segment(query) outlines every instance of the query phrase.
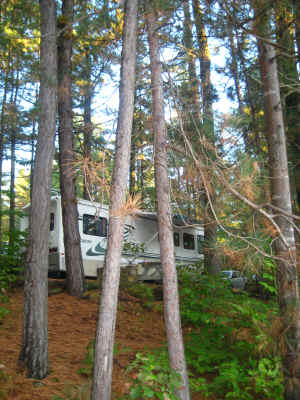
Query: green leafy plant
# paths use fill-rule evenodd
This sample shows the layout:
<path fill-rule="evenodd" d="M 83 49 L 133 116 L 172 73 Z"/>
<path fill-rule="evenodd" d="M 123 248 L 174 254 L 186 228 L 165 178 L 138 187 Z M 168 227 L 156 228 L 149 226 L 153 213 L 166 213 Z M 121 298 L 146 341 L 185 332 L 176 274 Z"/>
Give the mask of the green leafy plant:
<path fill-rule="evenodd" d="M 79 368 L 78 373 L 85 376 L 90 377 L 92 376 L 93 367 L 94 363 L 94 350 L 95 340 L 91 340 L 88 344 L 86 348 L 86 353 L 85 357 L 81 363 L 81 367 Z"/>
<path fill-rule="evenodd" d="M 272 359 L 266 358 L 260 359 L 253 369 L 249 370 L 248 373 L 254 380 L 255 388 L 255 393 L 265 396 L 265 398 L 273 398 L 279 400 L 283 400 L 283 379 L 281 369 L 281 360 L 277 357 Z"/>
<path fill-rule="evenodd" d="M 8 309 L 4 305 L 8 300 L 7 292 L 18 280 L 22 280 L 22 274 L 24 262 L 24 256 L 22 251 L 25 242 L 24 235 L 18 231 L 14 231 L 12 234 L 11 243 L 5 242 L 1 243 L 0 260 L 0 300 L 2 304 L 0 307 L 0 324 L 5 316 L 9 313 Z"/>
<path fill-rule="evenodd" d="M 191 388 L 195 391 L 201 392 L 203 396 L 235 400 L 239 399 L 246 400 L 278 398 L 271 395 L 272 391 L 277 394 L 279 400 L 283 389 L 280 365 L 280 361 L 276 356 L 276 341 L 271 333 L 272 322 L 277 313 L 277 304 L 270 299 L 267 303 L 256 298 L 252 298 L 243 293 L 235 294 L 229 289 L 223 281 L 217 278 L 203 276 L 196 281 L 185 274 L 180 279 L 181 310 L 184 324 L 189 327 L 190 332 L 186 341 L 186 355 L 188 366 L 193 372 L 191 379 Z"/>
<path fill-rule="evenodd" d="M 125 242 L 123 246 L 123 251 L 129 253 L 136 255 L 143 254 L 145 250 L 145 245 L 144 243 L 138 244 L 140 243 L 131 242 L 127 241 L 129 242 Z"/>
<path fill-rule="evenodd" d="M 139 298 L 143 301 L 143 306 L 148 309 L 152 309 L 154 305 L 155 299 L 153 287 L 150 287 L 149 285 L 139 282 L 135 282 L 134 285 L 129 286 L 127 289 L 128 293 L 133 296 Z"/>
<path fill-rule="evenodd" d="M 131 364 L 128 369 L 128 372 L 134 371 L 133 375 L 133 384 L 130 391 L 129 399 L 156 399 L 165 400 L 165 399 L 176 400 L 179 398 L 173 393 L 180 387 L 181 381 L 179 374 L 171 370 L 169 366 L 167 352 L 164 350 L 157 352 L 157 351 L 145 354 L 137 353 L 136 358 Z"/>

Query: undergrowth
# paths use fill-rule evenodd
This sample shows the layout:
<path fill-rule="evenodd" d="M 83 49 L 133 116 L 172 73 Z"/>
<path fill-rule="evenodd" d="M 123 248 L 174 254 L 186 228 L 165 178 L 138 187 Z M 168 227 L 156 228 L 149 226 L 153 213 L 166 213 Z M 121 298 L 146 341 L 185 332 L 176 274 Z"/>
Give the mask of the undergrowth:
<path fill-rule="evenodd" d="M 274 301 L 270 300 L 268 302 L 249 297 L 246 293 L 234 293 L 223 280 L 201 275 L 195 279 L 195 274 L 183 273 L 179 278 L 182 323 L 184 331 L 188 332 L 185 336 L 185 349 L 190 381 L 191 391 L 201 393 L 202 397 L 218 400 L 256 400 L 283 399 L 283 384 L 281 363 L 277 346 L 278 340 L 276 329 L 277 307 Z M 163 347 L 153 351 L 136 354 L 135 360 L 126 368 L 130 385 L 126 394 L 119 400 L 151 399 L 176 400 L 175 392 L 180 385 L 180 376 L 169 368 L 167 349 Z M 92 375 L 94 356 L 94 346 L 92 341 L 87 348 L 87 352 L 79 372 L 90 379 Z M 130 291 L 146 301 L 153 302 L 153 298 L 143 285 Z M 81 399 L 83 388 L 73 388 L 72 399 Z M 115 357 L 122 351 L 118 343 L 115 347 Z"/>
<path fill-rule="evenodd" d="M 181 303 L 181 314 L 183 326 L 190 326 L 191 332 L 186 339 L 186 356 L 189 369 L 192 373 L 191 382 L 192 389 L 201 392 L 206 396 L 217 396 L 216 399 L 265 400 L 272 398 L 282 399 L 283 393 L 281 363 L 278 356 L 277 341 L 274 337 L 275 332 L 277 308 L 276 304 L 271 301 L 267 303 L 257 299 L 248 297 L 246 293 L 234 293 L 223 280 L 214 277 L 204 276 L 199 280 L 192 279 L 189 275 L 182 275 L 180 289 Z"/>
<path fill-rule="evenodd" d="M 7 294 L 9 289 L 14 285 L 15 285 L 18 280 L 22 279 L 23 263 L 24 265 L 23 255 L 21 250 L 24 246 L 24 239 L 22 234 L 17 230 L 13 235 L 12 240 L 10 245 L 6 242 L 1 243 L 0 250 L 0 317 L 0 325 L 4 318 L 9 312 L 5 305 L 8 300 Z"/>

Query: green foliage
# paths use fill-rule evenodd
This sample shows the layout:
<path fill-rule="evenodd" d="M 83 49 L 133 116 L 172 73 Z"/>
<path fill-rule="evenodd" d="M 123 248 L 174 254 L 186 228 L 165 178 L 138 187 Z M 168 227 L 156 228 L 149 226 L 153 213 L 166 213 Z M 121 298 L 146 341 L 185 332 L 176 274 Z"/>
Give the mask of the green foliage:
<path fill-rule="evenodd" d="M 12 232 L 11 243 L 5 242 L 1 244 L 0 265 L 0 301 L 4 304 L 7 300 L 7 291 L 16 281 L 22 277 L 23 266 L 24 262 L 22 251 L 22 248 L 24 248 L 24 237 L 22 233 L 18 231 L 14 231 L 16 232 Z M 7 308 L 3 304 L 0 308 L 0 323 L 8 312 Z"/>
<path fill-rule="evenodd" d="M 94 363 L 94 349 L 95 341 L 93 340 L 91 341 L 90 341 L 88 345 L 87 345 L 85 358 L 84 358 L 78 371 L 78 373 L 85 376 L 90 377 L 92 376 L 93 367 Z"/>
<path fill-rule="evenodd" d="M 179 399 L 173 393 L 180 387 L 181 381 L 180 375 L 169 368 L 167 350 L 160 351 L 145 354 L 137 353 L 136 358 L 131 364 L 128 370 L 129 372 L 133 370 L 137 372 L 133 376 L 133 385 L 130 390 L 129 399 L 159 399 L 163 400 L 167 398 L 171 400 L 175 400 Z"/>
<path fill-rule="evenodd" d="M 131 253 L 135 255 L 143 254 L 145 250 L 145 245 L 144 243 L 138 244 L 140 243 L 131 242 L 127 241 L 129 242 L 124 242 L 123 251 L 127 253 Z"/>
<path fill-rule="evenodd" d="M 200 324 L 205 323 L 210 320 L 212 306 L 217 310 L 224 302 L 233 300 L 234 296 L 229 286 L 228 282 L 220 278 L 211 276 L 191 274 L 188 272 L 184 272 L 180 274 L 179 279 L 180 284 L 179 288 L 181 303 L 181 315 L 183 324 L 189 325 L 191 324 L 196 326 Z M 216 314 L 215 321 L 219 321 L 222 325 L 224 318 L 227 319 L 226 316 Z"/>
<path fill-rule="evenodd" d="M 253 369 L 248 371 L 248 374 L 254 379 L 255 383 L 255 393 L 263 395 L 267 398 L 283 399 L 283 381 L 281 371 L 281 363 L 279 358 L 275 357 L 274 359 L 263 358 L 259 360 L 257 365 Z"/>
<path fill-rule="evenodd" d="M 186 342 L 186 356 L 189 368 L 194 372 L 191 378 L 191 388 L 195 391 L 199 391 L 205 396 L 218 396 L 222 392 L 222 399 L 235 399 L 250 400 L 257 399 L 282 398 L 282 373 L 280 367 L 280 360 L 276 355 L 277 346 L 276 341 L 272 336 L 270 327 L 277 311 L 277 305 L 271 301 L 267 304 L 257 299 L 251 298 L 244 294 L 234 294 L 222 279 L 204 276 L 197 280 L 184 273 L 180 280 L 181 307 L 183 322 L 193 328 Z M 202 375 L 208 376 L 207 381 Z M 270 396 L 276 392 L 276 396 Z"/>
<path fill-rule="evenodd" d="M 146 284 L 138 282 L 133 285 L 132 285 L 127 288 L 128 293 L 133 296 L 139 298 L 143 301 L 143 306 L 148 309 L 152 309 L 154 305 L 155 298 L 153 290 L 153 288 Z"/>
<path fill-rule="evenodd" d="M 276 268 L 273 260 L 265 259 L 264 264 L 262 272 L 262 278 L 259 282 L 259 283 L 265 290 L 266 291 L 272 295 L 277 295 L 277 288 L 275 274 Z"/>

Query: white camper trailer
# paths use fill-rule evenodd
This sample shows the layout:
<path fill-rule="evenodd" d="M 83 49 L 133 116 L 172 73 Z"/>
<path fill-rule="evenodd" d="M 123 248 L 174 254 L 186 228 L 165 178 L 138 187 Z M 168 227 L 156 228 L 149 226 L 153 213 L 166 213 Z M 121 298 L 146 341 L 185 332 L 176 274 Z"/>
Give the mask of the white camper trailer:
<path fill-rule="evenodd" d="M 136 215 L 127 217 L 124 232 L 124 244 L 121 262 L 121 267 L 134 266 L 138 278 L 144 280 L 161 278 L 160 253 L 156 213 L 141 211 Z M 103 266 L 107 244 L 107 238 L 109 226 L 109 211 L 108 206 L 84 200 L 78 200 L 79 228 L 85 277 L 96 277 Z M 191 265 L 203 259 L 202 249 L 203 237 L 203 227 L 186 225 L 181 218 L 174 217 L 174 244 L 176 264 Z M 49 243 L 49 271 L 62 273 L 66 270 L 65 260 L 61 204 L 60 196 L 51 197 Z M 28 226 L 28 216 L 21 219 L 21 230 L 25 230 Z M 25 211 L 30 210 L 30 206 L 26 206 Z"/>

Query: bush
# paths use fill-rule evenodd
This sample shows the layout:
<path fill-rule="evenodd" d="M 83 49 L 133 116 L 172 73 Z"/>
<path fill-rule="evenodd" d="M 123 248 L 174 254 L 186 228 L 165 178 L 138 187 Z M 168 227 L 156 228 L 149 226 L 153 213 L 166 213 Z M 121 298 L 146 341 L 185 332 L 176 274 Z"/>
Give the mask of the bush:
<path fill-rule="evenodd" d="M 277 356 L 277 340 L 272 335 L 272 322 L 277 313 L 277 305 L 271 301 L 266 303 L 254 298 L 249 297 L 243 293 L 235 294 L 227 287 L 226 282 L 219 278 L 203 276 L 197 281 L 186 275 L 180 279 L 181 312 L 184 325 L 189 326 L 190 333 L 186 341 L 186 357 L 189 368 L 193 373 L 190 387 L 206 396 L 218 396 L 222 393 L 224 399 L 246 400 L 261 399 L 266 400 L 272 398 L 281 399 L 283 390 L 280 360 Z M 271 392 L 277 395 L 271 396 Z"/>
<path fill-rule="evenodd" d="M 10 246 L 7 241 L 1 244 L 0 261 L 0 301 L 4 303 L 8 301 L 7 292 L 16 282 L 18 279 L 22 278 L 23 267 L 24 261 L 21 249 L 24 248 L 24 237 L 22 233 L 16 230 L 13 234 L 12 243 Z M 8 315 L 8 309 L 4 306 L 0 306 L 0 324 L 7 313 Z"/>
<path fill-rule="evenodd" d="M 133 375 L 133 384 L 130 391 L 129 398 L 133 400 L 138 399 L 155 399 L 166 400 L 164 399 L 175 400 L 179 399 L 173 394 L 180 386 L 181 382 L 181 378 L 179 374 L 171 370 L 168 361 L 167 351 L 165 349 L 151 352 L 145 354 L 137 353 L 136 358 L 131 364 L 127 371 L 135 371 Z"/>

